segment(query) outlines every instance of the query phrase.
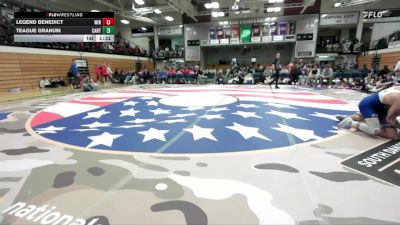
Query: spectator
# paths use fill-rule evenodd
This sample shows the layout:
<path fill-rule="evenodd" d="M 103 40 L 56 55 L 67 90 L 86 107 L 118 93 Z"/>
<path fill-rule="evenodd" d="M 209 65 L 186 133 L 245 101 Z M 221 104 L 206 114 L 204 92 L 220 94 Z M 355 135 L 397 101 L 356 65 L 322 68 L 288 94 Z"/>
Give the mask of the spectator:
<path fill-rule="evenodd" d="M 324 84 L 323 83 L 323 80 L 326 79 L 328 80 L 328 88 L 331 88 L 332 82 L 334 77 L 334 73 L 332 69 L 328 63 L 323 70 L 321 75 L 320 78 L 320 85 Z"/>
<path fill-rule="evenodd" d="M 101 65 L 97 64 L 95 67 L 96 78 L 96 82 L 100 81 L 99 80 L 99 77 L 100 79 L 102 75 L 101 72 Z"/>
<path fill-rule="evenodd" d="M 40 88 L 45 89 L 43 88 L 48 88 L 52 87 L 51 83 L 49 81 L 46 77 L 42 77 L 42 79 L 41 79 L 39 84 Z"/>
<path fill-rule="evenodd" d="M 108 68 L 105 62 L 101 65 L 101 72 L 103 85 L 106 82 L 110 81 L 109 80 L 110 72 L 109 74 Z"/>
<path fill-rule="evenodd" d="M 280 63 L 280 53 L 278 53 L 277 52 L 276 57 L 273 62 L 273 65 L 275 72 L 274 80 L 268 84 L 271 86 L 274 81 L 275 83 L 275 88 L 279 89 L 278 84 L 280 77 L 279 79 L 280 71 L 282 68 L 281 64 Z"/>
<path fill-rule="evenodd" d="M 308 77 L 308 85 L 313 86 L 311 85 L 316 85 L 317 81 L 317 80 L 320 76 L 320 71 L 319 66 L 315 64 L 313 67 L 314 68 L 310 70 Z"/>

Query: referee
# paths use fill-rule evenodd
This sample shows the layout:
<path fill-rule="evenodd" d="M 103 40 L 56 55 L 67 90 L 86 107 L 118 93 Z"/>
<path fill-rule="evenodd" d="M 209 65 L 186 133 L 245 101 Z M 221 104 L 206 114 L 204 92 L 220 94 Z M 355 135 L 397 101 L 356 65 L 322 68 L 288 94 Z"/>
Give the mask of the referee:
<path fill-rule="evenodd" d="M 275 81 L 275 88 L 278 89 L 279 89 L 278 84 L 280 76 L 280 71 L 282 68 L 280 62 L 280 53 L 278 53 L 277 52 L 276 57 L 273 62 L 273 66 L 275 71 L 274 77 L 274 81 L 273 79 L 269 84 L 270 87 Z"/>

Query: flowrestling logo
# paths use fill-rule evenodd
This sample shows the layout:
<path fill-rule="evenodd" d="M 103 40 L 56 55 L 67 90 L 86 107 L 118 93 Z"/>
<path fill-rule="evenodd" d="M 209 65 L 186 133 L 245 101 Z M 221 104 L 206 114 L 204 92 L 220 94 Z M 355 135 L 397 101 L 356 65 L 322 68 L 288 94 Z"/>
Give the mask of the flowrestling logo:
<path fill-rule="evenodd" d="M 6 216 L 12 216 L 34 222 L 39 224 L 46 225 L 50 224 L 55 225 L 93 225 L 100 219 L 95 218 L 90 221 L 86 221 L 85 219 L 80 218 L 76 218 L 71 215 L 63 214 L 60 212 L 56 211 L 56 207 L 47 205 L 39 206 L 22 202 L 18 202 L 6 209 L 1 212 Z"/>
<path fill-rule="evenodd" d="M 298 90 L 288 90 L 274 91 L 262 89 L 240 88 L 227 87 L 219 88 L 184 88 L 148 90 L 129 90 L 82 98 L 58 104 L 40 112 L 28 121 L 27 128 L 35 136 L 40 135 L 48 140 L 63 144 L 69 147 L 93 151 L 112 151 L 120 153 L 137 152 L 148 153 L 189 154 L 231 152 L 237 152 L 273 149 L 325 138 L 338 133 L 336 114 L 352 114 L 352 107 L 344 101 L 320 95 L 310 91 Z"/>

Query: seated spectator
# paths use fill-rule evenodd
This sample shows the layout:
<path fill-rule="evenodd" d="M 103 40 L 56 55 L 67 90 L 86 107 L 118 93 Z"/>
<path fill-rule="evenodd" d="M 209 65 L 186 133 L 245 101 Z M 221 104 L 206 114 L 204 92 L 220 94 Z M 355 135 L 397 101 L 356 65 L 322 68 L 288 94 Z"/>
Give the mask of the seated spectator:
<path fill-rule="evenodd" d="M 314 65 L 313 69 L 311 69 L 308 75 L 308 85 L 316 85 L 317 83 L 317 79 L 319 79 L 320 75 L 320 68 L 319 70 L 318 65 Z"/>
<path fill-rule="evenodd" d="M 224 78 L 221 71 L 219 72 L 217 73 L 216 82 L 216 84 L 224 84 Z"/>
<path fill-rule="evenodd" d="M 84 92 L 96 91 L 98 90 L 97 85 L 92 79 L 84 78 L 83 81 L 83 85 L 82 85 L 83 87 L 82 88 Z"/>
<path fill-rule="evenodd" d="M 50 82 L 46 77 L 42 77 L 42 79 L 41 79 L 39 84 L 40 88 L 48 88 L 53 87 Z"/>
<path fill-rule="evenodd" d="M 328 80 L 328 88 L 331 88 L 332 82 L 334 77 L 334 73 L 332 69 L 328 63 L 323 70 L 320 77 L 320 85 L 324 84 L 323 83 L 323 80 L 326 79 Z"/>

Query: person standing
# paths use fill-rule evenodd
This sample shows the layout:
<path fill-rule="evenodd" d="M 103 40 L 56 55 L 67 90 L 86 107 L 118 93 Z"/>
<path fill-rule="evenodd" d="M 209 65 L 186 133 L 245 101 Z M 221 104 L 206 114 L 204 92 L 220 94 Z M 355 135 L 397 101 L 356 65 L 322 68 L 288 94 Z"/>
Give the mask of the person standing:
<path fill-rule="evenodd" d="M 71 73 L 72 73 L 73 79 L 74 80 L 73 85 L 74 87 L 78 87 L 80 82 L 80 75 L 77 64 L 75 59 L 73 59 L 72 62 L 70 69 Z"/>
<path fill-rule="evenodd" d="M 280 73 L 280 71 L 282 68 L 280 62 L 280 53 L 278 53 L 277 52 L 276 57 L 273 62 L 273 66 L 275 71 L 274 77 L 274 81 L 273 79 L 269 84 L 271 86 L 275 81 L 275 88 L 278 89 L 279 89 L 278 85 Z"/>

